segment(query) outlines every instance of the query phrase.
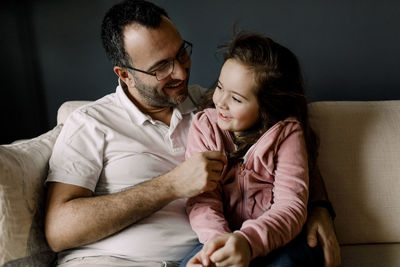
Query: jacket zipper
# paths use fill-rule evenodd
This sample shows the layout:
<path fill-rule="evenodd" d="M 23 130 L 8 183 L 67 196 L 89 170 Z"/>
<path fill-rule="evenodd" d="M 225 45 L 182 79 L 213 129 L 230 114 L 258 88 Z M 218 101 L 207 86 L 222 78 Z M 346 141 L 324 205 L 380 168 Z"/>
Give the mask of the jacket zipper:
<path fill-rule="evenodd" d="M 244 215 L 246 204 L 245 190 L 244 186 L 245 187 L 244 183 L 245 175 L 243 174 L 245 169 L 245 165 L 244 162 L 239 166 L 240 170 L 240 173 L 239 188 L 241 196 L 242 203 L 240 206 L 240 217 L 241 225 L 244 221 L 245 215 Z"/>

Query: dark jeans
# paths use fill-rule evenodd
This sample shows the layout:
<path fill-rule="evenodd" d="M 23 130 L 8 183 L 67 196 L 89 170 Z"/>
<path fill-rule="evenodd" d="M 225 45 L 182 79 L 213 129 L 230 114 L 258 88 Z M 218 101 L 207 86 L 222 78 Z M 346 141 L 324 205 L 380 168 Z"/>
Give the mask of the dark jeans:
<path fill-rule="evenodd" d="M 318 246 L 314 248 L 309 247 L 307 243 L 305 230 L 303 230 L 297 237 L 285 246 L 275 250 L 270 253 L 264 257 L 258 257 L 251 261 L 250 267 L 302 267 L 304 266 L 313 267 L 323 266 L 324 263 L 322 247 Z M 185 267 L 187 263 L 203 246 L 201 243 L 199 246 L 194 249 L 191 253 L 187 255 L 183 261 L 181 262 L 180 267 Z"/>

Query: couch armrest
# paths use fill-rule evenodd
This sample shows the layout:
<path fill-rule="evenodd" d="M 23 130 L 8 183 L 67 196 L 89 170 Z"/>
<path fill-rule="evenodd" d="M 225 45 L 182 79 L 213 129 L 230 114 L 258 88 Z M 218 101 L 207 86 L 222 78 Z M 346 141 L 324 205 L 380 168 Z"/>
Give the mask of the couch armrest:
<path fill-rule="evenodd" d="M 45 262 L 49 263 L 53 261 L 54 255 L 48 246 L 45 239 L 43 230 L 44 224 L 44 212 L 45 188 L 43 184 L 47 176 L 48 162 L 53 147 L 62 127 L 60 125 L 38 137 L 31 139 L 21 141 L 15 144 L 0 146 L 0 240 L 0 265 L 10 262 L 9 266 L 46 266 Z"/>

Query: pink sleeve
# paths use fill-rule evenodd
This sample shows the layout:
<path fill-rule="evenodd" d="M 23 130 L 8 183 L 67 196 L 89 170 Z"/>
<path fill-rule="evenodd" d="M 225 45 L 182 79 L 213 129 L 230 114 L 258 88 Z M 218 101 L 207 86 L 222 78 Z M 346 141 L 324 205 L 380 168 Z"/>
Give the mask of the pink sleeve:
<path fill-rule="evenodd" d="M 209 192 L 203 193 L 195 197 L 189 198 L 187 202 L 187 211 L 192 229 L 195 231 L 198 236 L 201 243 L 204 243 L 220 235 L 231 232 L 227 222 L 223 214 L 223 205 L 221 197 L 221 186 L 219 185 L 216 190 Z M 210 113 L 206 111 L 197 113 L 189 130 L 187 143 L 186 158 L 188 158 L 198 152 L 213 150 L 223 151 L 223 147 L 222 136 L 215 124 L 213 124 L 208 115 Z"/>
<path fill-rule="evenodd" d="M 242 234 L 246 237 L 252 248 L 252 257 L 265 255 L 277 248 L 281 247 L 289 242 L 300 233 L 307 216 L 308 184 L 308 169 L 307 152 L 304 140 L 304 136 L 299 123 L 294 123 L 285 128 L 278 138 L 281 139 L 277 144 L 276 150 L 274 158 L 275 164 L 273 171 L 275 177 L 273 193 L 273 203 L 270 209 L 265 212 L 257 219 L 245 221 L 238 232 Z M 265 154 L 263 160 L 267 160 Z"/>

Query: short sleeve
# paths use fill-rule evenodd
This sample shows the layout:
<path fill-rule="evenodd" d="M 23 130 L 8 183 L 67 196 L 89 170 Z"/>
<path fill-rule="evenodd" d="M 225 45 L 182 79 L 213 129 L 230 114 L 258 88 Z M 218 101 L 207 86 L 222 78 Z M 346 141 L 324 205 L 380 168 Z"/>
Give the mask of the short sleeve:
<path fill-rule="evenodd" d="M 84 187 L 94 192 L 103 166 L 104 134 L 100 129 L 99 124 L 82 110 L 77 110 L 68 118 L 55 144 L 49 163 L 49 173 L 46 182 L 59 182 Z"/>

